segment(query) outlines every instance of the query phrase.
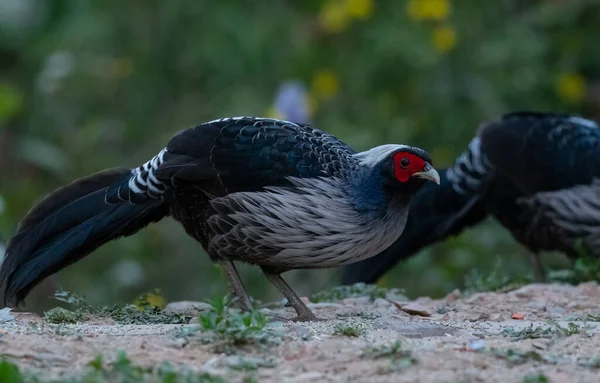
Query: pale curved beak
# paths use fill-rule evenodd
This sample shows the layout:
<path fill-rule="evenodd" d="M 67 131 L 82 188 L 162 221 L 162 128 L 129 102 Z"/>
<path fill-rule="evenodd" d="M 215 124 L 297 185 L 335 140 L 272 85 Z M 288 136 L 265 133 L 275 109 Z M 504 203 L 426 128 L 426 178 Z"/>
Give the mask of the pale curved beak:
<path fill-rule="evenodd" d="M 438 172 L 428 163 L 426 163 L 424 168 L 423 171 L 414 173 L 413 176 L 421 178 L 432 181 L 439 185 L 440 183 L 440 177 Z"/>

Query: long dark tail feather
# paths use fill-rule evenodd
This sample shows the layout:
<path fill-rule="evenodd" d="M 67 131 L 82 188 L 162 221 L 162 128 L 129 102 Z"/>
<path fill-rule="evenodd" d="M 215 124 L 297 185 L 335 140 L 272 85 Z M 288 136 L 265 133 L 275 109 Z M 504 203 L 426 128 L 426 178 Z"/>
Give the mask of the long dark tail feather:
<path fill-rule="evenodd" d="M 414 198 L 410 205 L 409 216 L 404 231 L 397 241 L 378 255 L 345 267 L 342 273 L 342 284 L 367 283 L 375 283 L 399 261 L 411 257 L 424 248 L 453 235 L 457 235 L 468 227 L 476 224 L 484 219 L 488 215 L 477 197 L 466 198 L 456 193 L 447 179 L 447 169 L 440 170 L 441 183 L 439 187 L 429 182 Z"/>
<path fill-rule="evenodd" d="M 45 278 L 81 259 L 105 243 L 120 237 L 132 235 L 150 223 L 159 221 L 168 214 L 168 207 L 162 200 L 149 198 L 138 200 L 133 204 L 128 201 L 112 204 L 106 201 L 108 189 L 125 190 L 129 193 L 127 182 L 132 174 L 128 169 L 112 169 L 100 172 L 78 180 L 55 191 L 36 204 L 21 222 L 15 236 L 8 241 L 4 259 L 0 272 L 0 291 L 4 289 L 4 305 L 18 306 L 35 286 Z"/>

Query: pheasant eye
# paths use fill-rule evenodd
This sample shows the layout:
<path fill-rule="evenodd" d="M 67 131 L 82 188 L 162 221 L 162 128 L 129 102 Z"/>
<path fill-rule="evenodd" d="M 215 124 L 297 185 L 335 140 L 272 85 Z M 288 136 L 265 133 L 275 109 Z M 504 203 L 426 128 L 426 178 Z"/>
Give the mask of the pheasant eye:
<path fill-rule="evenodd" d="M 409 166 L 410 162 L 408 159 L 409 158 L 403 157 L 405 158 L 402 158 L 400 162 L 400 166 L 403 168 L 407 168 Z"/>

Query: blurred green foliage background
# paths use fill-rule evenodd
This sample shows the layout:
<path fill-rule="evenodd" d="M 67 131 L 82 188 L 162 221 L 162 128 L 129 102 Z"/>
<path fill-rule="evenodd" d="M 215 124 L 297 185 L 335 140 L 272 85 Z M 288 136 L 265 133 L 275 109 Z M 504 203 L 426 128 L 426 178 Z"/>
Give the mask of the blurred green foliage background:
<path fill-rule="evenodd" d="M 164 1 L 152 0 L 0 0 L 0 243 L 5 243 L 33 203 L 62 184 L 105 168 L 140 165 L 158 152 L 175 132 L 215 118 L 243 115 L 286 116 L 274 100 L 281 84 L 294 79 L 308 89 L 306 100 L 311 123 L 334 134 L 360 151 L 384 143 L 405 143 L 429 149 L 437 167 L 449 167 L 469 142 L 480 122 L 506 112 L 525 109 L 576 113 L 598 119 L 600 112 L 600 2 L 596 0 L 508 0 L 486 1 L 450 0 L 281 0 Z M 54 305 L 46 299 L 59 286 L 85 295 L 92 303 L 128 302 L 141 292 L 158 286 L 169 300 L 196 300 L 228 291 L 222 271 L 211 265 L 203 250 L 174 222 L 165 220 L 132 237 L 109 244 L 41 285 L 29 300 L 28 310 Z M 406 288 L 409 297 L 425 294 L 439 296 L 463 285 L 465 274 L 473 269 L 490 270 L 500 260 L 507 273 L 518 274 L 529 271 L 527 254 L 497 223 L 490 221 L 462 235 L 428 249 L 399 266 L 381 281 L 382 285 Z M 285 277 L 303 296 L 339 283 L 339 270 L 289 272 Z M 256 268 L 243 266 L 242 271 L 251 294 L 262 299 L 281 298 Z M 565 264 L 561 256 L 545 257 L 550 263 Z"/>

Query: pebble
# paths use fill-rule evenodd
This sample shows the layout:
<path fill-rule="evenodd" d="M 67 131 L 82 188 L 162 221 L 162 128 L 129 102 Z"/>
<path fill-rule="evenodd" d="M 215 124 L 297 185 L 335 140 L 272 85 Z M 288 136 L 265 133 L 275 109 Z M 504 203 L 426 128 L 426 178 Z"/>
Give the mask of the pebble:
<path fill-rule="evenodd" d="M 445 300 L 450 303 L 450 302 L 454 302 L 461 298 L 461 293 L 459 289 L 455 289 L 445 297 Z"/>
<path fill-rule="evenodd" d="M 366 296 L 362 296 L 364 297 L 347 298 L 340 301 L 341 304 L 349 306 L 364 305 L 370 305 L 371 303 L 371 299 Z"/>
<path fill-rule="evenodd" d="M 212 306 L 209 304 L 204 302 L 184 301 L 179 301 L 175 302 L 171 302 L 165 307 L 164 311 L 169 313 L 186 314 L 197 315 L 200 311 L 204 311 L 212 309 Z"/>
<path fill-rule="evenodd" d="M 471 322 L 485 321 L 485 320 L 489 319 L 489 314 L 484 312 L 472 312 L 467 314 L 465 319 Z"/>
<path fill-rule="evenodd" d="M 9 308 L 4 308 L 0 310 L 0 323 L 4 323 L 7 322 L 12 321 L 14 320 L 14 316 L 10 313 L 11 309 Z"/>
<path fill-rule="evenodd" d="M 312 334 L 308 328 L 304 326 L 299 325 L 294 327 L 294 334 L 297 338 L 298 339 L 305 341 L 309 340 L 312 336 Z"/>
<path fill-rule="evenodd" d="M 186 344 L 187 343 L 185 339 L 183 338 L 176 338 L 176 339 L 165 342 L 165 346 L 177 349 L 183 348 Z"/>
<path fill-rule="evenodd" d="M 468 348 L 473 351 L 478 351 L 484 348 L 485 347 L 485 343 L 483 340 L 479 339 L 478 339 L 470 342 Z"/>
<path fill-rule="evenodd" d="M 388 308 L 394 305 L 390 302 L 386 300 L 381 298 L 377 298 L 373 303 L 374 307 L 379 308 Z"/>

